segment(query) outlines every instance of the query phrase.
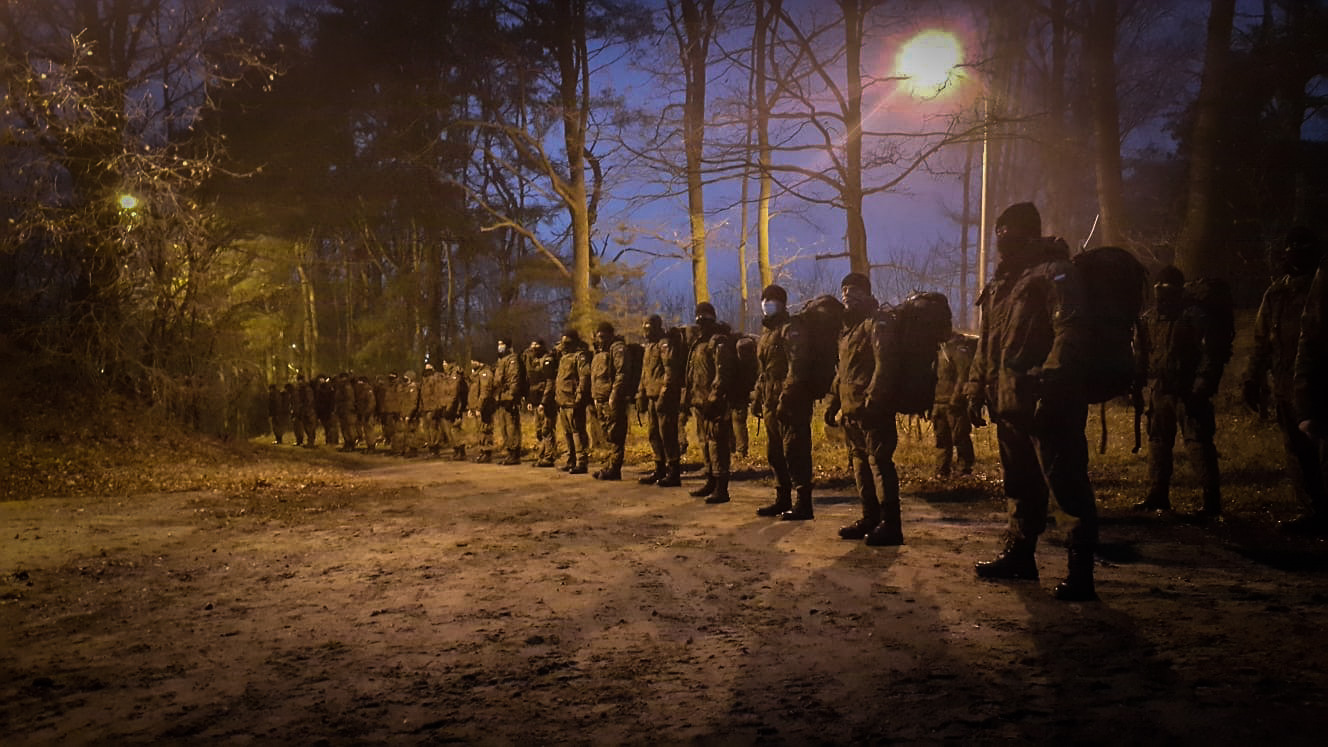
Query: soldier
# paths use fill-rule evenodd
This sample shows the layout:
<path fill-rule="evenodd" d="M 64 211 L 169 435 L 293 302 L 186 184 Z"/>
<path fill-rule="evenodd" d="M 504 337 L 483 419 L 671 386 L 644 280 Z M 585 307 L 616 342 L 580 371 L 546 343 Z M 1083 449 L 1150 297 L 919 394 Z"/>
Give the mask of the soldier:
<path fill-rule="evenodd" d="M 606 321 L 598 326 L 595 337 L 595 352 L 591 362 L 591 395 L 596 417 L 606 442 L 608 454 L 601 468 L 592 475 L 596 480 L 621 480 L 621 470 L 624 458 L 627 429 L 627 399 L 626 382 L 627 364 L 626 345 L 624 339 L 617 335 L 612 324 Z"/>
<path fill-rule="evenodd" d="M 423 445 L 430 455 L 437 456 L 440 452 L 440 444 L 441 430 L 440 426 L 444 384 L 444 378 L 431 363 L 426 363 L 419 385 L 419 419 Z"/>
<path fill-rule="evenodd" d="M 937 475 L 943 478 L 951 476 L 952 456 L 957 453 L 961 475 L 971 474 L 975 459 L 967 408 L 963 393 L 976 345 L 976 338 L 960 333 L 956 333 L 939 347 L 937 365 L 937 384 L 934 403 L 931 415 L 937 451 Z"/>
<path fill-rule="evenodd" d="M 695 416 L 698 437 L 702 445 L 702 454 L 706 469 L 706 480 L 704 485 L 690 493 L 693 497 L 705 497 L 707 504 L 727 503 L 730 499 L 728 490 L 731 462 L 732 425 L 728 397 L 737 373 L 736 353 L 728 337 L 722 333 L 713 305 L 702 301 L 695 308 L 697 335 L 688 353 L 684 385 L 684 400 Z"/>
<path fill-rule="evenodd" d="M 318 419 L 315 403 L 315 396 L 313 384 L 300 375 L 297 380 L 297 420 L 303 431 L 303 447 L 308 448 L 316 448 L 315 439 Z"/>
<path fill-rule="evenodd" d="M 1202 486 L 1203 502 L 1199 517 L 1217 517 L 1221 509 L 1218 457 L 1214 443 L 1216 424 L 1212 399 L 1226 359 L 1214 348 L 1221 343 L 1210 330 L 1209 321 L 1200 307 L 1184 303 L 1184 274 L 1172 265 L 1159 269 L 1156 278 L 1154 307 L 1145 313 L 1138 326 L 1135 345 L 1137 374 L 1148 386 L 1148 467 L 1150 486 L 1146 497 L 1134 506 L 1138 510 L 1171 511 L 1169 490 L 1173 469 L 1173 445 L 1179 428 Z"/>
<path fill-rule="evenodd" d="M 1324 442 L 1313 438 L 1300 430 L 1294 404 L 1295 359 L 1300 336 L 1301 318 L 1322 251 L 1316 236 L 1306 228 L 1295 228 L 1287 235 L 1278 257 L 1282 275 L 1274 280 L 1264 295 L 1256 317 L 1254 329 L 1254 349 L 1243 381 L 1242 392 L 1245 403 L 1253 410 L 1261 410 L 1270 372 L 1276 421 L 1282 433 L 1288 468 L 1298 498 L 1306 508 L 1304 516 L 1281 525 L 1285 531 L 1321 534 L 1328 529 L 1328 491 L 1326 487 Z"/>
<path fill-rule="evenodd" d="M 766 425 L 768 463 L 775 474 L 776 494 L 774 503 L 757 509 L 757 516 L 770 517 L 778 516 L 784 520 L 809 520 L 813 518 L 812 489 L 811 421 L 813 400 L 809 379 L 811 360 L 807 346 L 807 329 L 787 311 L 787 292 L 782 286 L 771 284 L 762 291 L 761 298 L 763 331 L 758 342 L 759 375 L 756 386 L 754 404 Z M 796 490 L 797 504 L 791 500 Z"/>
<path fill-rule="evenodd" d="M 849 540 L 865 539 L 867 544 L 875 546 L 897 546 L 903 544 L 898 474 L 892 459 L 897 443 L 896 423 L 892 414 L 881 409 L 878 393 L 872 391 L 877 357 L 876 341 L 881 338 L 875 313 L 879 306 L 871 291 L 870 279 L 865 275 L 857 272 L 847 274 L 841 282 L 841 299 L 845 307 L 842 330 L 839 338 L 836 374 L 824 418 L 827 426 L 843 425 L 851 465 L 862 506 L 862 518 L 840 529 L 839 537 Z"/>
<path fill-rule="evenodd" d="M 474 459 L 474 463 L 488 463 L 492 461 L 493 445 L 493 418 L 496 408 L 494 380 L 494 372 L 492 368 L 477 360 L 471 360 L 471 372 L 468 382 L 468 394 L 467 409 L 475 425 L 476 431 L 474 441 L 478 454 Z"/>
<path fill-rule="evenodd" d="M 397 380 L 397 396 L 400 416 L 398 434 L 400 442 L 394 452 L 401 456 L 415 456 L 418 452 L 419 422 L 419 388 L 414 371 L 407 370 Z"/>
<path fill-rule="evenodd" d="M 680 485 L 679 416 L 681 386 L 684 370 L 684 350 L 678 335 L 666 333 L 660 315 L 651 315 L 643 324 L 644 347 L 641 380 L 637 395 L 637 411 L 646 416 L 647 435 L 654 457 L 654 471 L 639 479 L 639 483 L 667 487 Z"/>
<path fill-rule="evenodd" d="M 357 376 L 353 383 L 356 431 L 355 436 L 357 441 L 363 444 L 366 452 L 373 452 L 375 443 L 373 425 L 375 400 L 373 387 L 365 375 Z"/>
<path fill-rule="evenodd" d="M 498 357 L 494 374 L 495 406 L 495 425 L 501 439 L 501 448 L 507 455 L 499 463 L 505 465 L 516 465 L 520 463 L 521 449 L 521 402 L 526 386 L 523 359 L 512 346 L 510 338 L 501 338 L 498 342 Z"/>
<path fill-rule="evenodd" d="M 981 330 L 965 393 L 973 426 L 986 425 L 980 414 L 985 405 L 996 423 L 1005 492 L 1009 498 L 1010 514 L 1003 551 L 993 561 L 976 563 L 975 573 L 982 578 L 1037 580 L 1036 543 L 1045 528 L 1050 492 L 1068 518 L 1068 577 L 1054 589 L 1055 598 L 1067 601 L 1094 600 L 1093 558 L 1098 538 L 1097 508 L 1087 473 L 1088 458 L 1085 431 L 1088 407 L 1083 388 L 1090 347 L 1087 322 L 1080 305 L 1081 283 L 1063 240 L 1042 237 L 1040 215 L 1032 203 L 1016 203 L 1001 214 L 995 226 L 998 263 L 993 279 L 980 293 Z"/>
<path fill-rule="evenodd" d="M 354 380 L 348 372 L 340 372 L 333 381 L 335 412 L 342 438 L 342 451 L 353 451 L 355 447 L 359 428 L 356 417 L 355 402 Z"/>
<path fill-rule="evenodd" d="M 557 454 L 555 438 L 555 428 L 557 420 L 557 407 L 553 399 L 555 378 L 557 374 L 558 359 L 555 353 L 547 349 L 543 339 L 535 339 L 523 354 L 526 377 L 525 407 L 534 417 L 536 440 L 538 444 L 538 454 L 534 466 L 544 468 L 553 467 Z"/>
<path fill-rule="evenodd" d="M 373 384 L 375 416 L 379 424 L 381 436 L 379 440 L 383 443 L 386 450 L 391 438 L 391 430 L 393 426 L 389 422 L 388 406 L 390 398 L 390 392 L 394 384 L 395 372 L 389 372 L 386 376 L 380 375 L 376 377 Z"/>
<path fill-rule="evenodd" d="M 591 359 L 586 346 L 575 329 L 567 329 L 558 344 L 559 362 L 555 384 L 555 401 L 559 408 L 559 424 L 565 440 L 568 457 L 562 469 L 572 474 L 584 474 L 588 471 L 589 451 L 589 436 L 586 426 L 586 411 L 590 401 L 590 379 Z"/>
<path fill-rule="evenodd" d="M 400 399 L 399 393 L 398 374 L 394 371 L 390 371 L 382 382 L 381 395 L 376 391 L 381 409 L 380 421 L 382 425 L 383 439 L 387 453 L 395 453 L 400 444 L 399 430 L 401 426 Z"/>
<path fill-rule="evenodd" d="M 267 406 L 269 419 L 274 440 L 274 444 L 280 445 L 286 430 L 290 424 L 290 409 L 288 400 L 283 399 L 283 392 L 274 384 L 270 384 L 268 388 Z"/>
<path fill-rule="evenodd" d="M 444 362 L 441 375 L 442 380 L 440 409 L 436 425 L 438 429 L 437 442 L 439 449 L 450 445 L 452 449 L 452 460 L 457 461 L 466 460 L 466 450 L 460 423 L 465 412 L 469 396 L 469 383 L 465 372 L 461 366 Z"/>
<path fill-rule="evenodd" d="M 1299 423 L 1299 430 L 1314 441 L 1323 456 L 1328 429 L 1328 297 L 1328 263 L 1321 263 L 1315 273 L 1308 292 L 1300 322 L 1300 332 L 1295 361 L 1293 384 L 1295 413 Z M 1303 529 L 1325 533 L 1324 516 L 1316 511 Z M 1321 464 L 1328 462 L 1328 458 L 1323 458 Z"/>
<path fill-rule="evenodd" d="M 338 424 L 336 420 L 335 407 L 336 391 L 331 378 L 325 375 L 319 375 L 316 379 L 314 386 L 314 399 L 316 418 L 324 429 L 325 443 L 329 445 L 339 445 L 340 441 Z"/>

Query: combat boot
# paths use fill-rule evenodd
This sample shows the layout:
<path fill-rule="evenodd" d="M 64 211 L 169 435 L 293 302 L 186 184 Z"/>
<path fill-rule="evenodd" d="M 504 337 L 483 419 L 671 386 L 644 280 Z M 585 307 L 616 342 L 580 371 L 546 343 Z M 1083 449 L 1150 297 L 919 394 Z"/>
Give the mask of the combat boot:
<path fill-rule="evenodd" d="M 803 521 L 814 519 L 814 514 L 811 497 L 811 491 L 810 487 L 803 487 L 798 489 L 796 501 L 792 509 L 781 514 L 780 519 L 783 521 Z"/>
<path fill-rule="evenodd" d="M 466 447 L 463 445 L 459 445 L 454 447 L 452 456 L 454 461 L 464 461 L 466 458 Z"/>
<path fill-rule="evenodd" d="M 729 480 L 726 476 L 725 478 L 718 478 L 715 482 L 715 487 L 713 493 L 706 498 L 705 503 L 710 504 L 717 504 L 726 503 L 730 501 L 728 489 Z"/>
<path fill-rule="evenodd" d="M 586 474 L 588 471 L 588 466 L 586 462 L 582 461 L 578 461 L 574 467 L 569 470 L 569 474 Z"/>
<path fill-rule="evenodd" d="M 1134 504 L 1133 509 L 1137 511 L 1171 511 L 1172 507 L 1169 498 L 1166 494 L 1159 495 L 1157 491 L 1150 491 L 1145 499 Z"/>
<path fill-rule="evenodd" d="M 688 493 L 693 497 L 706 497 L 712 495 L 716 489 L 716 480 L 713 475 L 707 475 L 705 483 L 700 487 Z"/>
<path fill-rule="evenodd" d="M 533 466 L 540 468 L 551 468 L 555 466 L 555 461 L 552 459 L 542 459 L 537 462 L 533 463 Z"/>
<path fill-rule="evenodd" d="M 992 561 L 981 561 L 975 564 L 975 571 L 978 578 L 991 579 L 1020 580 L 1035 580 L 1039 578 L 1035 557 L 1036 541 L 1008 539 L 1002 552 Z"/>
<path fill-rule="evenodd" d="M 488 463 L 492 461 L 492 452 L 487 450 L 483 450 L 474 460 L 475 463 Z"/>
<path fill-rule="evenodd" d="M 792 510 L 791 489 L 776 487 L 776 498 L 772 504 L 758 508 L 755 514 L 761 517 L 775 517 Z"/>
<path fill-rule="evenodd" d="M 658 487 L 677 487 L 681 486 L 680 469 L 680 465 L 673 465 L 669 467 L 665 476 L 654 484 Z"/>
<path fill-rule="evenodd" d="M 620 468 L 614 467 L 598 470 L 592 474 L 592 478 L 599 480 L 621 480 L 621 472 Z"/>
<path fill-rule="evenodd" d="M 1098 600 L 1094 584 L 1094 554 L 1091 549 L 1084 547 L 1071 547 L 1069 551 L 1068 570 L 1067 578 L 1054 588 L 1053 595 L 1057 600 L 1082 602 Z"/>
<path fill-rule="evenodd" d="M 841 539 L 850 540 L 854 541 L 863 539 L 874 527 L 879 522 L 874 518 L 863 517 L 849 525 L 842 527 L 838 532 Z"/>
<path fill-rule="evenodd" d="M 521 463 L 520 457 L 518 451 L 513 450 L 508 452 L 508 456 L 498 463 L 504 465 L 517 465 Z"/>
<path fill-rule="evenodd" d="M 865 536 L 865 544 L 871 546 L 899 546 L 904 544 L 901 525 L 896 521 L 881 521 Z"/>
<path fill-rule="evenodd" d="M 666 474 L 665 465 L 661 462 L 656 462 L 653 471 L 639 478 L 638 483 L 644 485 L 655 484 L 664 478 Z"/>

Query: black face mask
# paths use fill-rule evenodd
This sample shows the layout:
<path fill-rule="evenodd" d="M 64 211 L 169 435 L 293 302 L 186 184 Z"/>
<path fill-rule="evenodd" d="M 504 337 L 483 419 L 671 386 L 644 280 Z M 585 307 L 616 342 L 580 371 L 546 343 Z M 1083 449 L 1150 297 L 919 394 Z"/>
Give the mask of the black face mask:
<path fill-rule="evenodd" d="M 1319 260 L 1318 253 L 1309 247 L 1297 246 L 1295 247 L 1288 247 L 1283 251 L 1281 259 L 1282 271 L 1287 274 L 1294 276 L 1300 276 L 1312 274 L 1316 268 Z"/>
<path fill-rule="evenodd" d="M 1183 294 L 1184 290 L 1182 286 L 1158 283 L 1154 287 L 1155 301 L 1158 308 L 1165 312 L 1173 312 L 1181 307 L 1183 300 Z"/>
<path fill-rule="evenodd" d="M 644 325 L 643 328 L 643 335 L 647 340 L 652 342 L 657 341 L 662 338 L 663 334 L 662 329 L 648 325 Z"/>
<path fill-rule="evenodd" d="M 707 332 L 714 328 L 716 324 L 715 318 L 707 316 L 698 316 L 695 320 L 696 324 L 703 332 Z"/>

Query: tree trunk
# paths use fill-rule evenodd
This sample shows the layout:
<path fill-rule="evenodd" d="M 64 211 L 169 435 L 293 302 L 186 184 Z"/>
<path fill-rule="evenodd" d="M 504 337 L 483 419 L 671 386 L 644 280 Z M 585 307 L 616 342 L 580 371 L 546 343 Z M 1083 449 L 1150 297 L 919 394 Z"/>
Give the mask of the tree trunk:
<path fill-rule="evenodd" d="M 1216 245 L 1218 212 L 1215 208 L 1215 181 L 1218 170 L 1222 137 L 1222 99 L 1227 80 L 1230 54 L 1230 40 L 1233 28 L 1235 0 L 1211 0 L 1207 31 L 1204 67 L 1196 108 L 1196 115 L 1191 138 L 1191 151 L 1185 222 L 1178 244 L 1175 262 L 1186 275 L 1194 278 L 1219 274 L 1222 268 L 1221 251 Z"/>
<path fill-rule="evenodd" d="M 555 6 L 560 28 L 556 32 L 555 52 L 559 71 L 559 98 L 568 171 L 563 200 L 567 210 L 573 239 L 572 302 L 570 323 L 589 338 L 593 325 L 594 307 L 591 291 L 591 226 L 586 174 L 586 130 L 589 114 L 589 69 L 586 30 L 586 0 L 558 0 Z"/>
<path fill-rule="evenodd" d="M 1117 0 L 1095 0 L 1088 38 L 1089 65 L 1092 71 L 1092 111 L 1094 123 L 1096 179 L 1100 217 L 1099 229 L 1102 244 L 1118 246 L 1124 244 L 1127 222 L 1124 213 L 1124 191 L 1121 169 L 1119 109 L 1117 96 L 1115 56 L 1118 20 Z"/>
<path fill-rule="evenodd" d="M 773 270 L 770 260 L 770 210 L 772 198 L 772 157 L 769 136 L 770 104 L 767 92 L 767 70 L 766 65 L 767 41 L 772 31 L 772 26 L 778 15 L 779 0 L 756 0 L 756 12 L 757 16 L 753 48 L 754 67 L 755 121 L 759 167 L 758 172 L 757 247 L 760 281 L 763 288 L 774 282 Z"/>
<path fill-rule="evenodd" d="M 685 98 L 683 110 L 683 138 L 686 163 L 685 167 L 690 233 L 690 250 L 692 261 L 695 302 L 710 301 L 703 189 L 703 164 L 706 100 L 707 57 L 714 26 L 713 0 L 678 0 L 682 23 L 681 33 L 677 35 L 685 82 Z"/>
<path fill-rule="evenodd" d="M 843 11 L 845 26 L 845 72 L 848 94 L 845 115 L 845 147 L 844 180 L 841 193 L 846 215 L 846 241 L 851 271 L 870 276 L 870 260 L 868 255 L 866 229 L 863 216 L 862 159 L 862 88 L 861 65 L 863 12 L 858 0 L 842 0 L 839 4 Z"/>

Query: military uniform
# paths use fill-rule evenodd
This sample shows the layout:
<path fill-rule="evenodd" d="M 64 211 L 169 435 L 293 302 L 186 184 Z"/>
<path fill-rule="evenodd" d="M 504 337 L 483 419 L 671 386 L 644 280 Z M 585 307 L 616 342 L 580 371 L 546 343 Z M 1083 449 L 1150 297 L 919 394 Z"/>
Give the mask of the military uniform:
<path fill-rule="evenodd" d="M 775 476 L 776 498 L 773 504 L 758 510 L 758 515 L 767 516 L 781 515 L 794 510 L 792 494 L 796 491 L 800 518 L 811 518 L 812 466 L 810 423 L 813 403 L 810 380 L 812 363 L 808 346 L 810 332 L 801 321 L 782 309 L 762 319 L 763 331 L 757 343 L 757 355 L 760 367 L 753 403 L 765 421 L 767 441 L 766 457 Z"/>
<path fill-rule="evenodd" d="M 460 432 L 459 422 L 466 408 L 469 396 L 469 383 L 461 367 L 457 365 L 444 362 L 442 371 L 436 375 L 440 380 L 440 401 L 432 424 L 436 430 L 434 441 L 437 454 L 444 448 L 451 447 L 453 460 L 462 460 L 466 458 L 465 444 Z"/>
<path fill-rule="evenodd" d="M 315 395 L 312 383 L 302 378 L 297 383 L 296 394 L 297 394 L 295 407 L 297 428 L 296 432 L 297 442 L 307 448 L 314 448 L 317 428 L 317 414 L 315 404 Z"/>
<path fill-rule="evenodd" d="M 829 424 L 837 412 L 844 432 L 850 459 L 850 466 L 861 501 L 862 517 L 839 531 L 841 538 L 853 540 L 865 538 L 872 545 L 898 545 L 903 543 L 898 474 L 892 458 L 898 442 L 894 415 L 880 408 L 885 398 L 872 387 L 880 380 L 876 377 L 877 345 L 883 337 L 876 315 L 877 301 L 868 296 L 861 308 L 855 310 L 845 292 L 847 310 L 838 343 L 836 375 L 831 390 L 826 416 Z M 854 273 L 842 283 L 847 292 L 854 282 L 869 295 L 870 288 L 864 276 Z M 862 279 L 849 281 L 853 274 Z"/>
<path fill-rule="evenodd" d="M 444 375 L 439 373 L 431 364 L 427 364 L 419 384 L 419 417 L 423 448 L 433 455 L 439 455 L 441 447 L 441 429 L 439 425 L 443 403 Z"/>
<path fill-rule="evenodd" d="M 534 415 L 535 435 L 538 446 L 536 467 L 553 467 L 557 454 L 555 435 L 557 416 L 557 407 L 553 400 L 554 380 L 557 374 L 558 359 L 555 352 L 543 349 L 541 342 L 538 347 L 533 345 L 522 353 L 525 360 L 526 380 L 527 387 L 525 394 L 526 407 Z"/>
<path fill-rule="evenodd" d="M 478 463 L 486 463 L 492 461 L 493 443 L 493 418 L 496 406 L 493 368 L 478 362 L 472 362 L 472 370 L 468 382 L 468 398 L 467 407 L 475 427 L 474 444 L 478 453 L 474 460 Z"/>
<path fill-rule="evenodd" d="M 957 455 L 961 474 L 971 473 L 975 459 L 969 419 L 963 393 L 976 345 L 976 339 L 962 334 L 957 334 L 940 346 L 937 363 L 937 385 L 931 417 L 937 451 L 937 475 L 944 477 L 951 473 L 953 455 Z"/>
<path fill-rule="evenodd" d="M 1210 330 L 1209 320 L 1198 306 L 1184 304 L 1178 297 L 1173 304 L 1158 303 L 1144 314 L 1138 327 L 1135 345 L 1138 372 L 1148 386 L 1148 454 L 1149 490 L 1140 508 L 1167 510 L 1171 508 L 1169 491 L 1173 470 L 1173 448 L 1178 429 L 1197 472 L 1203 495 L 1203 512 L 1212 516 L 1221 512 L 1220 473 L 1214 440 L 1216 425 L 1212 396 L 1220 379 L 1226 358 L 1219 349 L 1222 344 Z"/>
<path fill-rule="evenodd" d="M 275 444 L 281 444 L 284 435 L 290 423 L 290 414 L 289 401 L 283 398 L 283 392 L 273 384 L 268 387 L 267 407 L 270 424 Z"/>
<path fill-rule="evenodd" d="M 314 385 L 314 393 L 315 411 L 317 419 L 324 429 L 325 442 L 329 445 L 340 445 L 340 435 L 335 411 L 336 387 L 328 376 L 318 376 Z"/>
<path fill-rule="evenodd" d="M 366 377 L 361 375 L 355 378 L 353 385 L 355 414 L 357 429 L 355 437 L 358 442 L 363 444 L 366 451 L 373 451 L 375 444 L 375 436 L 373 425 L 375 414 L 375 401 L 373 387 Z"/>
<path fill-rule="evenodd" d="M 981 578 L 1036 580 L 1038 573 L 1034 555 L 1037 541 L 1046 527 L 1050 492 L 1068 518 L 1069 576 L 1054 592 L 1062 600 L 1096 599 L 1093 581 L 1093 557 L 1099 537 L 1095 500 L 1087 474 L 1088 456 L 1085 430 L 1088 410 L 1084 378 L 1093 342 L 1081 303 L 1082 291 L 1079 278 L 1064 241 L 1040 237 L 1040 219 L 1030 202 L 1010 207 L 997 221 L 997 243 L 1001 258 L 993 278 L 977 299 L 982 312 L 980 336 L 965 391 L 974 425 L 983 424 L 979 412 L 985 404 L 996 424 L 1005 493 L 1009 498 L 1010 513 L 1004 551 L 993 561 L 978 563 L 975 570 Z"/>
<path fill-rule="evenodd" d="M 713 306 L 706 302 L 697 305 L 698 330 L 689 350 L 684 381 L 684 400 L 694 415 L 706 471 L 706 484 L 690 493 L 695 497 L 706 497 L 707 503 L 723 503 L 729 500 L 728 488 L 731 466 L 732 425 L 729 409 L 729 395 L 738 372 L 736 352 L 729 337 L 723 333 L 714 315 Z"/>
<path fill-rule="evenodd" d="M 685 349 L 679 330 L 664 331 L 661 323 L 655 333 L 656 339 L 648 339 L 643 351 L 641 380 L 638 392 L 638 410 L 645 414 L 647 434 L 654 458 L 654 471 L 639 481 L 643 484 L 655 484 L 662 487 L 680 486 L 679 418 L 681 387 L 685 369 Z"/>
<path fill-rule="evenodd" d="M 581 474 L 588 472 L 589 450 L 589 436 L 586 426 L 586 416 L 590 398 L 590 378 L 591 358 L 582 340 L 563 337 L 567 344 L 561 351 L 554 387 L 555 401 L 559 409 L 559 423 L 566 445 L 567 459 L 563 469 L 572 473 Z"/>
<path fill-rule="evenodd" d="M 500 463 L 508 465 L 519 464 L 521 453 L 521 402 L 525 387 L 525 374 L 522 356 L 509 347 L 496 363 L 494 372 L 495 424 L 501 443 L 500 447 L 507 456 Z"/>
<path fill-rule="evenodd" d="M 343 372 L 337 375 L 332 382 L 334 390 L 334 408 L 341 436 L 342 450 L 351 452 L 355 447 L 359 428 L 358 427 L 355 403 L 354 381 L 348 373 Z"/>
<path fill-rule="evenodd" d="M 592 475 L 597 479 L 616 480 L 621 478 L 621 470 L 625 454 L 625 443 L 627 431 L 626 344 L 622 337 L 615 336 L 610 326 L 606 333 L 597 334 L 596 349 L 591 361 L 591 397 L 595 415 L 604 438 L 607 455 L 600 468 Z M 606 340 L 605 334 L 612 337 Z"/>
<path fill-rule="evenodd" d="M 1293 388 L 1295 409 L 1302 430 L 1322 442 L 1328 435 L 1321 430 L 1328 425 L 1328 262 L 1320 265 L 1311 283 L 1301 317 L 1299 338 L 1294 368 Z"/>

